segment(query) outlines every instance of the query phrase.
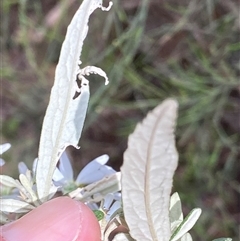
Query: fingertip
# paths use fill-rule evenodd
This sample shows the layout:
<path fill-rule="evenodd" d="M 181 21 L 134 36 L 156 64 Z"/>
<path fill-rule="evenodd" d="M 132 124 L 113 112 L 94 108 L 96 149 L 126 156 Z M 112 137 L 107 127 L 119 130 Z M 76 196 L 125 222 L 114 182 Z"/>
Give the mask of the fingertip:
<path fill-rule="evenodd" d="M 68 197 L 60 197 L 51 200 L 41 205 L 18 220 L 6 225 L 2 226 L 2 241 L 27 241 L 25 240 L 40 241 L 44 240 L 53 241 L 74 241 L 72 240 L 81 241 L 101 241 L 101 231 L 97 219 L 91 210 L 84 204 Z"/>

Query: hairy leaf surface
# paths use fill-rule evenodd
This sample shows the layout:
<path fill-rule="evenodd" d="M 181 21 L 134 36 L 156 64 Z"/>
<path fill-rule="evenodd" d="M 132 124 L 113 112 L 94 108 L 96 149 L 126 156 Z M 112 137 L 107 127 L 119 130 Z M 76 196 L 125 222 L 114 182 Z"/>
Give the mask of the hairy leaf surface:
<path fill-rule="evenodd" d="M 117 192 L 121 190 L 120 180 L 121 178 L 121 173 L 119 172 L 115 172 L 117 173 L 112 174 L 109 176 L 107 176 L 102 179 L 98 181 L 88 185 L 85 187 L 81 189 L 79 188 L 70 193 L 69 196 L 72 198 L 74 198 L 83 202 L 88 200 L 90 199 L 93 201 L 98 202 L 102 200 L 108 193 L 113 193 Z"/>
<path fill-rule="evenodd" d="M 56 68 L 54 85 L 51 91 L 50 101 L 46 113 L 43 124 L 40 142 L 39 153 L 39 158 L 36 173 L 37 190 L 39 198 L 43 201 L 49 199 L 51 193 L 57 190 L 53 187 L 52 180 L 53 173 L 60 156 L 67 146 L 71 145 L 77 147 L 78 142 L 82 131 L 89 99 L 89 87 L 88 82 L 82 75 L 93 73 L 97 73 L 106 78 L 106 74 L 100 69 L 93 66 L 87 67 L 83 69 L 79 69 L 80 57 L 83 43 L 88 31 L 88 23 L 90 15 L 96 8 L 100 8 L 103 10 L 109 10 L 101 6 L 103 5 L 101 0 L 85 0 L 77 11 L 68 27 L 66 37 L 63 43 L 58 64 Z M 82 81 L 80 90 L 76 82 L 77 74 L 80 74 L 80 78 Z M 74 97 L 77 91 L 81 94 L 75 98 Z"/>
<path fill-rule="evenodd" d="M 175 147 L 174 129 L 177 115 L 177 102 L 170 99 L 165 101 L 146 116 L 142 123 L 138 124 L 133 134 L 130 135 L 128 142 L 128 148 L 124 154 L 124 163 L 121 169 L 122 173 L 122 188 L 123 208 L 126 221 L 129 227 L 131 236 L 138 241 L 169 241 L 171 234 L 169 215 L 170 194 L 172 186 L 172 180 L 174 172 L 177 166 L 178 158 L 178 154 Z"/>
<path fill-rule="evenodd" d="M 0 211 L 5 212 L 21 213 L 28 212 L 33 209 L 35 207 L 25 202 L 19 200 L 11 199 L 1 199 Z"/>

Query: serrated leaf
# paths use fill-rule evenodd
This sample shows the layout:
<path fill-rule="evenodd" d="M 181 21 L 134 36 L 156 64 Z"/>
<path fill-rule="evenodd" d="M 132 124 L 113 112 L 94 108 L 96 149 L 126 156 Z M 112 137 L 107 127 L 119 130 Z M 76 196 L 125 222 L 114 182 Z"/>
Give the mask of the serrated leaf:
<path fill-rule="evenodd" d="M 21 201 L 13 199 L 0 199 L 0 209 L 2 212 L 6 212 L 23 213 L 28 212 L 33 209 L 34 209 L 34 206 L 33 206 L 28 203 Z"/>
<path fill-rule="evenodd" d="M 172 180 L 174 172 L 177 166 L 178 158 L 178 154 L 175 147 L 175 142 L 174 129 L 176 121 L 178 103 L 174 100 L 168 99 L 158 106 L 151 112 L 147 116 L 142 123 L 138 124 L 133 134 L 130 135 L 128 142 L 128 148 L 124 154 L 124 163 L 121 169 L 122 175 L 122 190 L 123 208 L 126 221 L 129 227 L 131 236 L 138 241 L 169 241 L 171 234 L 169 216 L 169 212 L 170 194 L 172 186 Z"/>
<path fill-rule="evenodd" d="M 36 179 L 38 196 L 42 201 L 46 201 L 52 194 L 50 190 L 55 190 L 52 183 L 52 178 L 57 162 L 65 148 L 70 145 L 77 147 L 78 142 L 81 134 L 89 100 L 89 88 L 88 81 L 81 75 L 88 74 L 92 71 L 98 73 L 104 77 L 107 75 L 98 68 L 92 67 L 87 67 L 81 70 L 78 66 L 82 49 L 83 42 L 88 32 L 88 23 L 90 15 L 96 8 L 100 8 L 103 10 L 108 10 L 102 7 L 102 0 L 84 0 L 68 27 L 66 37 L 63 43 L 58 64 L 56 68 L 54 85 L 51 91 L 50 101 L 46 113 L 43 124 L 40 142 L 39 153 L 39 158 L 36 173 Z M 79 72 L 82 81 L 80 91 L 75 78 Z M 74 98 L 76 92 L 80 92 L 80 95 Z"/>

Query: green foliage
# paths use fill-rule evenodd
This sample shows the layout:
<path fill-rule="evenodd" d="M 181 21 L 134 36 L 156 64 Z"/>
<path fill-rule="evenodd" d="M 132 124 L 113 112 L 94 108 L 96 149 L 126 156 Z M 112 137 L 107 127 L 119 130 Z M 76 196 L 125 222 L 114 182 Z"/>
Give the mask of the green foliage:
<path fill-rule="evenodd" d="M 104 218 L 104 212 L 103 212 L 99 210 L 93 210 L 93 211 L 95 215 L 99 222 L 100 221 Z"/>

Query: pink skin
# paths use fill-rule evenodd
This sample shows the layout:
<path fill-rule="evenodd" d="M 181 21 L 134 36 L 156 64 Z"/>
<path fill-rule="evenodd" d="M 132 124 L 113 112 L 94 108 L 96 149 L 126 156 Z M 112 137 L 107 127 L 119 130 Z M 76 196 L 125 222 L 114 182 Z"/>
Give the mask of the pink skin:
<path fill-rule="evenodd" d="M 67 197 L 58 197 L 43 204 L 27 214 L 18 220 L 0 227 L 0 241 L 44 241 L 42 240 L 51 241 L 101 241 L 101 233 L 99 224 L 93 212 L 84 204 Z"/>

